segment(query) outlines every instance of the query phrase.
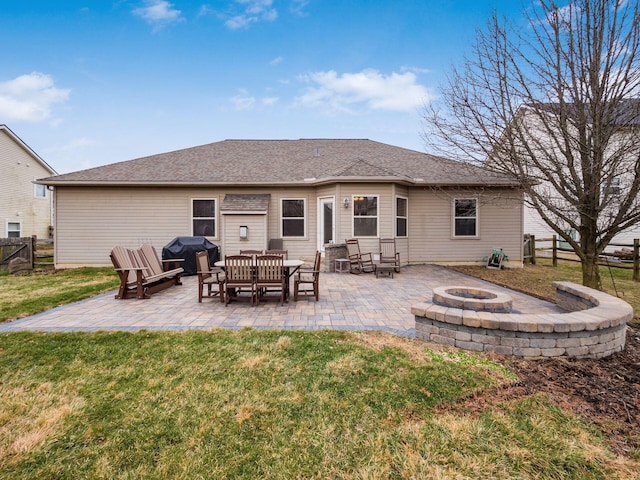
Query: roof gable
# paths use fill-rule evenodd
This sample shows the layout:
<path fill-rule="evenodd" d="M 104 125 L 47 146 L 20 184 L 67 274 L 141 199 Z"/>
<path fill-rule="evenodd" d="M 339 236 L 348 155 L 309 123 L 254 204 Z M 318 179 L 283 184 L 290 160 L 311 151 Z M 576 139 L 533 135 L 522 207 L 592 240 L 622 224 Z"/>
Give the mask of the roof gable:
<path fill-rule="evenodd" d="M 51 174 L 55 174 L 58 173 L 33 150 L 14 133 L 7 125 L 0 124 L 0 131 L 2 131 L 22 149 L 31 157 L 37 162 L 46 170 Z"/>

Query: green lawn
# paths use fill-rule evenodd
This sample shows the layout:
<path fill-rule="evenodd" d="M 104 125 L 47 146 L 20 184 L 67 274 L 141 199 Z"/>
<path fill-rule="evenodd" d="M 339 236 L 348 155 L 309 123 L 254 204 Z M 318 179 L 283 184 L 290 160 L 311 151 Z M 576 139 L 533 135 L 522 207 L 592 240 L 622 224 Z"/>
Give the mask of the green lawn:
<path fill-rule="evenodd" d="M 453 413 L 444 408 L 496 384 L 514 380 L 502 367 L 480 356 L 446 350 L 430 350 L 419 342 L 386 334 L 345 332 L 221 331 L 168 333 L 77 333 L 59 334 L 13 333 L 0 336 L 0 479 L 150 478 L 277 479 L 481 478 L 592 479 L 631 478 L 640 463 L 615 457 L 592 427 L 554 406 L 543 394 L 504 404 L 477 414 Z"/>
<path fill-rule="evenodd" d="M 0 276 L 0 322 L 30 315 L 64 304 L 76 301 L 117 288 L 119 284 L 118 278 L 113 268 L 80 268 L 59 271 L 46 270 L 24 275 L 8 275 L 5 271 Z"/>
<path fill-rule="evenodd" d="M 444 349 L 430 350 L 424 343 L 387 334 L 344 332 L 217 330 L 209 332 L 67 333 L 48 334 L 21 332 L 0 334 L 0 479 L 153 478 L 377 479 L 400 478 L 594 479 L 639 478 L 640 460 L 614 455 L 595 426 L 562 410 L 542 393 L 469 413 L 459 406 L 488 394 L 485 390 L 515 379 L 499 365 L 483 356 Z M 0 318 L 4 320 L 33 313 L 118 287 L 113 268 L 68 270 L 44 275 L 0 276 Z M 576 272 L 540 265 L 517 271 L 491 271 L 503 285 L 538 286 Z M 637 284 L 623 279 L 626 299 L 636 296 Z"/>

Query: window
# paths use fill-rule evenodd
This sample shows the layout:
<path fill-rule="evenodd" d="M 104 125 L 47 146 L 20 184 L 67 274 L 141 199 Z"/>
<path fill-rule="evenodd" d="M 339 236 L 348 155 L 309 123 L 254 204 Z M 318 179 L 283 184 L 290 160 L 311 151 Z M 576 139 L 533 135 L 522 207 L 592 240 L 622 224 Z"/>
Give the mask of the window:
<path fill-rule="evenodd" d="M 305 223 L 305 199 L 281 199 L 282 225 L 282 237 L 305 237 L 306 226 Z"/>
<path fill-rule="evenodd" d="M 477 199 L 454 199 L 454 237 L 477 237 Z"/>
<path fill-rule="evenodd" d="M 192 199 L 192 227 L 194 236 L 203 236 L 216 237 L 216 199 Z"/>
<path fill-rule="evenodd" d="M 378 196 L 353 196 L 353 228 L 354 236 L 359 237 L 364 237 L 369 236 L 374 237 L 378 236 Z"/>
<path fill-rule="evenodd" d="M 7 225 L 7 237 L 10 238 L 20 238 L 21 236 L 21 226 L 20 222 L 8 222 Z"/>
<path fill-rule="evenodd" d="M 396 197 L 396 237 L 407 237 L 407 232 L 408 210 L 407 206 L 408 204 L 408 199 L 403 197 Z"/>
<path fill-rule="evenodd" d="M 46 198 L 46 196 L 47 190 L 46 185 L 42 185 L 36 184 L 33 186 L 35 187 L 34 194 L 36 198 Z"/>
<path fill-rule="evenodd" d="M 621 178 L 618 176 L 612 178 L 608 186 L 605 184 L 602 188 L 602 194 L 606 196 L 617 196 L 622 193 L 622 189 Z"/>

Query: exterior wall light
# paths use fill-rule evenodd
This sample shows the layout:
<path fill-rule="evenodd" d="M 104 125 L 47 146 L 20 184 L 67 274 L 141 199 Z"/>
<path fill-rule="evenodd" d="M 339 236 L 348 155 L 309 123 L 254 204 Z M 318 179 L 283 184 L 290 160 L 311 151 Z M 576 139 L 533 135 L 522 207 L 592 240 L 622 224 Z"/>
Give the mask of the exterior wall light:
<path fill-rule="evenodd" d="M 349 206 L 349 198 L 347 197 L 345 197 L 343 201 L 343 204 L 345 208 L 348 208 Z"/>

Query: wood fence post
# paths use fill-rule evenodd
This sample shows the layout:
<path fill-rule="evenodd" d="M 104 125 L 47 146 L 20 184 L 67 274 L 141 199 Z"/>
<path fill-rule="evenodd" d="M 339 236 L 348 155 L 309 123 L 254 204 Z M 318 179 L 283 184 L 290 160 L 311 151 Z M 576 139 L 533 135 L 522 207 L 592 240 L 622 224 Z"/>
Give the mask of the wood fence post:
<path fill-rule="evenodd" d="M 536 252 L 535 235 L 530 235 L 531 258 L 531 264 L 534 265 L 536 264 Z"/>
<path fill-rule="evenodd" d="M 557 247 L 557 235 L 554 234 L 552 237 L 553 246 L 552 247 L 552 261 L 553 267 L 557 267 L 558 254 Z"/>
<path fill-rule="evenodd" d="M 32 235 L 34 236 L 31 236 L 30 249 L 31 269 L 35 268 L 36 258 L 37 239 L 37 235 Z"/>
<path fill-rule="evenodd" d="M 639 257 L 640 247 L 640 240 L 636 238 L 633 245 L 633 277 L 632 277 L 634 281 L 640 281 L 640 261 Z"/>

